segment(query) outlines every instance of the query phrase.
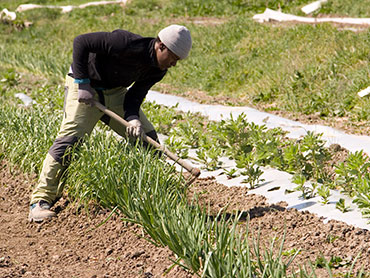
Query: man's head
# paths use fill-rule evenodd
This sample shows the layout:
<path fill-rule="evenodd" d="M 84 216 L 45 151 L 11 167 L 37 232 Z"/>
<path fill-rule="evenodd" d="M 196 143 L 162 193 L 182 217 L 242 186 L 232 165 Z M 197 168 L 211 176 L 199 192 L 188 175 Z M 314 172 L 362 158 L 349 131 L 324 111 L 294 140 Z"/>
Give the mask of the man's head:
<path fill-rule="evenodd" d="M 178 25 L 171 25 L 161 30 L 158 34 L 158 40 L 155 47 L 158 62 L 158 66 L 163 70 L 176 65 L 177 61 L 181 59 L 185 59 L 188 55 L 190 51 L 192 45 L 192 41 L 191 36 L 189 31 L 186 27 Z"/>

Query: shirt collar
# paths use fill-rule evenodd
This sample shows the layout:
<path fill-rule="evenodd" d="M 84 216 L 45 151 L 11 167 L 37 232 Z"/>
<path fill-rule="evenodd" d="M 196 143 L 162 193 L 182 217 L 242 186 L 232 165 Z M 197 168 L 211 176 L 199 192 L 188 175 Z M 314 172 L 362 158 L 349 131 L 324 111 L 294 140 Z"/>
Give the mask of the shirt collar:
<path fill-rule="evenodd" d="M 155 43 L 156 39 L 154 37 L 149 43 L 149 55 L 150 61 L 153 66 L 158 67 L 158 63 L 155 50 Z"/>
<path fill-rule="evenodd" d="M 158 62 L 155 49 L 155 44 L 156 40 L 154 37 L 149 43 L 148 47 L 150 48 L 148 49 L 149 55 L 149 61 L 150 65 L 154 67 L 163 72 L 167 72 L 167 68 L 166 70 L 161 70 L 158 65 Z"/>

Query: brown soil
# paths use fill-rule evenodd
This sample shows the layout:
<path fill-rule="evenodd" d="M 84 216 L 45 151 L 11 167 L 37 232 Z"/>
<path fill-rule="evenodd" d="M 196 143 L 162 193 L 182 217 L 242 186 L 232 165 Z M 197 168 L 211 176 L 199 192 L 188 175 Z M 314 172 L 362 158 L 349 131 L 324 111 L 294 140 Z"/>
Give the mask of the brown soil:
<path fill-rule="evenodd" d="M 295 209 L 286 209 L 287 204 L 283 202 L 275 204 L 267 204 L 265 197 L 253 194 L 247 195 L 246 189 L 238 186 L 232 187 L 227 187 L 216 183 L 214 178 L 199 180 L 197 185 L 190 191 L 199 193 L 199 202 L 211 205 L 211 209 L 215 214 L 222 208 L 228 205 L 227 211 L 232 212 L 238 211 L 246 212 L 245 216 L 250 218 L 249 224 L 249 228 L 254 235 L 260 233 L 261 246 L 265 246 L 269 248 L 271 240 L 275 237 L 281 240 L 285 231 L 284 249 L 286 252 L 299 249 L 301 250 L 294 262 L 295 267 L 301 265 L 310 261 L 315 262 L 319 257 L 324 256 L 329 262 L 331 258 L 338 257 L 342 259 L 342 266 L 332 271 L 337 274 L 342 273 L 349 269 L 349 264 L 360 252 L 362 256 L 357 262 L 355 269 L 358 270 L 362 267 L 368 272 L 370 269 L 370 263 L 368 259 L 370 252 L 370 231 L 363 229 L 353 227 L 342 222 L 330 220 L 327 224 L 323 224 L 323 219 L 309 212 L 302 212 Z M 318 277 L 329 277 L 328 273 L 323 269 L 319 268 L 317 272 Z M 281 245 L 276 244 L 276 249 Z"/>
<path fill-rule="evenodd" d="M 84 209 L 77 213 L 75 207 L 65 199 L 60 200 L 55 207 L 58 217 L 42 224 L 30 223 L 27 220 L 30 186 L 35 183 L 35 177 L 29 177 L 9 166 L 2 160 L 0 167 L 0 277 L 126 277 L 162 277 L 167 270 L 167 277 L 189 278 L 196 277 L 178 266 L 171 269 L 173 256 L 167 248 L 155 246 L 144 239 L 142 229 L 135 225 L 122 222 L 118 216 L 113 216 L 104 225 L 99 226 L 108 216 L 110 212 L 96 208 L 91 209 L 88 215 Z M 334 272 L 343 272 L 349 268 L 348 263 L 361 252 L 361 256 L 356 265 L 356 271 L 361 266 L 370 272 L 370 264 L 368 258 L 370 254 L 370 232 L 336 221 L 323 224 L 322 219 L 308 212 L 300 212 L 294 209 L 287 210 L 284 203 L 268 204 L 263 196 L 247 195 L 247 189 L 239 187 L 227 187 L 219 184 L 213 178 L 199 179 L 189 189 L 189 198 L 198 192 L 200 203 L 210 205 L 211 213 L 216 213 L 227 205 L 228 212 L 243 211 L 245 217 L 250 216 L 249 228 L 255 234 L 260 231 L 262 246 L 267 246 L 272 238 L 276 237 L 281 240 L 285 230 L 285 251 L 301 250 L 295 261 L 296 266 L 301 265 L 309 260 L 314 261 L 322 255 L 329 260 L 333 257 L 340 257 L 343 263 Z M 319 268 L 318 277 L 329 277 L 325 270 Z"/>
<path fill-rule="evenodd" d="M 174 257 L 168 249 L 161 247 L 156 247 L 143 238 L 143 233 L 141 228 L 135 225 L 123 223 L 117 216 L 113 216 L 104 224 L 98 227 L 109 215 L 108 211 L 93 209 L 88 215 L 84 209 L 78 214 L 65 198 L 58 202 L 55 208 L 59 217 L 41 224 L 29 223 L 27 219 L 29 206 L 30 186 L 35 182 L 35 178 L 27 177 L 18 171 L 10 169 L 3 160 L 0 165 L 0 277 L 5 278 L 32 277 L 65 277 L 108 278 L 113 277 L 142 278 L 161 277 L 173 264 L 170 259 Z M 189 278 L 193 276 L 181 268 L 176 266 L 169 271 L 167 277 Z"/>

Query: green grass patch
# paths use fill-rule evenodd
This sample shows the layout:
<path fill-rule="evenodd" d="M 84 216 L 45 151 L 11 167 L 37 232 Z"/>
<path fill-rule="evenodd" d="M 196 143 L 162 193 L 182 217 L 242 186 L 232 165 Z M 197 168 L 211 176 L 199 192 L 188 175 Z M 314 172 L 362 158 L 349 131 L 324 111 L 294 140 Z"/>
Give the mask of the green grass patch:
<path fill-rule="evenodd" d="M 163 82 L 171 86 L 171 93 L 202 91 L 211 96 L 225 96 L 240 100 L 240 104 L 261 107 L 270 110 L 282 110 L 295 113 L 318 114 L 322 117 L 346 117 L 350 123 L 369 120 L 369 98 L 357 98 L 356 93 L 370 84 L 368 43 L 369 39 L 367 32 L 340 31 L 330 24 L 278 26 L 260 24 L 252 21 L 252 16 L 266 7 L 275 8 L 279 6 L 285 11 L 297 11 L 311 1 L 189 1 L 133 1 L 123 8 L 119 5 L 109 5 L 102 7 L 89 7 L 85 9 L 77 9 L 67 14 L 63 14 L 58 10 L 38 9 L 19 14 L 20 20 L 33 22 L 32 27 L 19 29 L 11 24 L 1 24 L 0 63 L 5 67 L 29 72 L 56 80 L 61 84 L 72 61 L 72 42 L 74 37 L 82 33 L 97 31 L 111 31 L 118 28 L 128 29 L 146 36 L 155 36 L 160 29 L 171 23 L 185 24 L 191 30 L 194 42 L 190 57 L 169 71 Z M 351 5 L 348 0 L 340 5 L 333 1 L 323 6 L 336 13 L 362 7 L 360 3 Z M 196 23 L 195 19 L 200 17 L 208 18 L 211 23 L 204 24 Z M 212 25 L 212 17 L 219 21 Z"/>

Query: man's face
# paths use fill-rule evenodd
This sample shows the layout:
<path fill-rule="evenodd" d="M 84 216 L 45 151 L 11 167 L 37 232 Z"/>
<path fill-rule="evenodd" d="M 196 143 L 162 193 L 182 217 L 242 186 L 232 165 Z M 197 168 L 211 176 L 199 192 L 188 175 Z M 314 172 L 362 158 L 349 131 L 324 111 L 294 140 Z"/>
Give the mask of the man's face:
<path fill-rule="evenodd" d="M 158 47 L 156 51 L 158 65 L 161 70 L 165 70 L 173 66 L 176 66 L 178 60 L 180 60 L 180 58 L 171 51 L 161 42 L 160 42 Z"/>

